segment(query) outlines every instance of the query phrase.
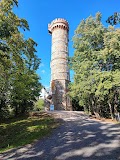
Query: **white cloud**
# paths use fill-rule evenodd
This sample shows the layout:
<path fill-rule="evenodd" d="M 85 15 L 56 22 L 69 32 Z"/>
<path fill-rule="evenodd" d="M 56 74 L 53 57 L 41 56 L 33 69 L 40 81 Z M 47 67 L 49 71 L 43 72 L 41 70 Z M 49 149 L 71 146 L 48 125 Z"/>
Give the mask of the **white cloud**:
<path fill-rule="evenodd" d="M 45 72 L 45 70 L 40 71 L 44 74 Z"/>

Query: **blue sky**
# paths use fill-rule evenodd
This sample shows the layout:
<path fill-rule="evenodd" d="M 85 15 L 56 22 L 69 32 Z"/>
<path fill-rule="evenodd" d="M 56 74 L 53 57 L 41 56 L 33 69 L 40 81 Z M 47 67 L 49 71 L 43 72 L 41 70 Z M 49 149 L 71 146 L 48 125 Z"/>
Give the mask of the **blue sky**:
<path fill-rule="evenodd" d="M 37 43 L 38 45 L 37 50 L 37 54 L 40 59 L 41 57 L 41 64 L 37 72 L 40 76 L 41 78 L 41 82 L 44 86 L 48 87 L 50 83 L 50 69 L 51 49 L 51 37 L 48 33 L 48 23 L 49 23 L 56 18 L 65 18 L 69 23 L 70 28 L 69 35 L 69 55 L 73 57 L 74 51 L 72 42 L 72 38 L 74 34 L 74 32 L 77 27 L 82 19 L 86 19 L 89 15 L 95 16 L 96 12 L 100 11 L 102 14 L 102 20 L 104 25 L 108 25 L 105 22 L 108 16 L 112 15 L 115 11 L 120 11 L 120 0 L 19 0 L 19 7 L 15 8 L 15 12 L 19 17 L 24 18 L 28 21 L 30 27 L 30 31 L 29 32 L 25 32 L 24 34 L 26 38 L 30 37 L 34 39 Z M 71 81 L 73 76 L 71 73 Z"/>

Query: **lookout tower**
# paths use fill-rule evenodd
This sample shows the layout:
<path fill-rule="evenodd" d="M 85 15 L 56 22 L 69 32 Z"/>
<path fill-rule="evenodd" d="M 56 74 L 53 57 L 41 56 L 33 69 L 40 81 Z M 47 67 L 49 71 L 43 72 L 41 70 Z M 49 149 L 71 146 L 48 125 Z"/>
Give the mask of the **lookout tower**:
<path fill-rule="evenodd" d="M 68 84 L 70 81 L 70 77 L 68 65 L 68 40 L 69 42 L 68 36 L 69 30 L 69 26 L 68 22 L 64 19 L 60 18 L 58 18 L 54 20 L 49 24 L 48 25 L 48 29 L 49 33 L 52 35 L 52 39 L 51 58 L 51 85 L 52 95 L 52 99 L 54 106 L 55 110 L 72 110 L 70 98 L 67 96 L 68 88 Z"/>

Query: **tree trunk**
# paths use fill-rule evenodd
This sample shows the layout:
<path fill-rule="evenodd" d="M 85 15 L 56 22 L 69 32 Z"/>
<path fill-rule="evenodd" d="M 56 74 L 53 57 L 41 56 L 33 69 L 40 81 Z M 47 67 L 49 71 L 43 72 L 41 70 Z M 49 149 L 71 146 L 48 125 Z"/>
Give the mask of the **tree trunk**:
<path fill-rule="evenodd" d="M 113 121 L 114 118 L 113 108 L 111 104 L 112 103 L 108 103 L 110 111 L 110 114 Z"/>
<path fill-rule="evenodd" d="M 27 106 L 25 105 L 27 105 L 25 100 L 24 99 L 21 105 L 21 114 L 24 114 Z"/>
<path fill-rule="evenodd" d="M 15 117 L 19 116 L 18 115 L 18 107 L 19 107 L 16 103 L 15 108 Z"/>

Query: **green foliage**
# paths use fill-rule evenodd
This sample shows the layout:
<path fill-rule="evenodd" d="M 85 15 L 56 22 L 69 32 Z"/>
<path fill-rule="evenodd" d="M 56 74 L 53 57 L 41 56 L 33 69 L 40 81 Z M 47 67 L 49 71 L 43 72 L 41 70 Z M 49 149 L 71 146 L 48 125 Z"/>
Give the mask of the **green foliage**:
<path fill-rule="evenodd" d="M 83 105 L 82 107 L 79 103 L 79 101 L 78 97 L 76 97 L 72 99 L 72 107 L 74 111 L 83 111 Z"/>
<path fill-rule="evenodd" d="M 101 22 L 101 14 L 97 13 L 95 18 L 91 16 L 81 22 L 77 28 L 75 34 L 73 38 L 75 51 L 74 50 L 74 55 L 71 59 L 70 65 L 72 70 L 73 69 L 75 74 L 74 77 L 74 82 L 69 85 L 71 90 L 69 94 L 73 98 L 79 99 L 79 104 L 83 106 L 85 110 L 86 110 L 91 114 L 95 114 L 101 116 L 108 117 L 109 114 L 111 114 L 111 117 L 114 118 L 116 112 L 117 114 L 116 108 L 119 108 L 120 86 L 120 35 L 120 29 L 116 29 L 111 26 L 108 28 L 104 27 Z"/>
<path fill-rule="evenodd" d="M 12 148 L 16 148 L 16 147 L 25 145 L 33 142 L 34 140 L 39 139 L 47 135 L 51 132 L 52 128 L 55 128 L 57 125 L 57 123 L 55 123 L 54 119 L 53 119 L 49 117 L 44 117 L 40 119 L 36 118 L 32 119 L 34 118 L 21 117 L 23 118 L 15 118 L 8 121 L 10 122 L 7 122 L 7 121 L 1 124 L 0 125 L 0 152 L 2 152 Z"/>
<path fill-rule="evenodd" d="M 105 21 L 111 25 L 115 25 L 120 23 L 120 13 L 119 12 L 115 12 L 113 15 L 109 16 L 107 20 Z"/>
<path fill-rule="evenodd" d="M 35 104 L 34 106 L 34 110 L 39 110 L 37 111 L 44 110 L 44 100 L 43 99 L 39 99 Z"/>
<path fill-rule="evenodd" d="M 11 0 L 7 1 L 5 0 L 1 0 L 0 5 L 0 119 L 6 117 L 4 113 L 6 113 L 8 106 L 10 106 L 15 109 L 14 110 L 16 117 L 19 113 L 23 113 L 28 110 L 28 108 L 33 106 L 33 102 L 36 101 L 37 98 L 41 89 L 41 85 L 39 81 L 39 79 L 40 79 L 36 73 L 36 69 L 37 70 L 40 63 L 40 59 L 35 55 L 37 43 L 31 38 L 30 38 L 26 40 L 23 35 L 20 31 L 22 28 L 25 32 L 25 30 L 29 30 L 29 26 L 26 20 L 18 17 L 18 16 L 14 14 L 13 9 L 14 5 L 18 6 L 18 1 L 16 0 Z"/>

